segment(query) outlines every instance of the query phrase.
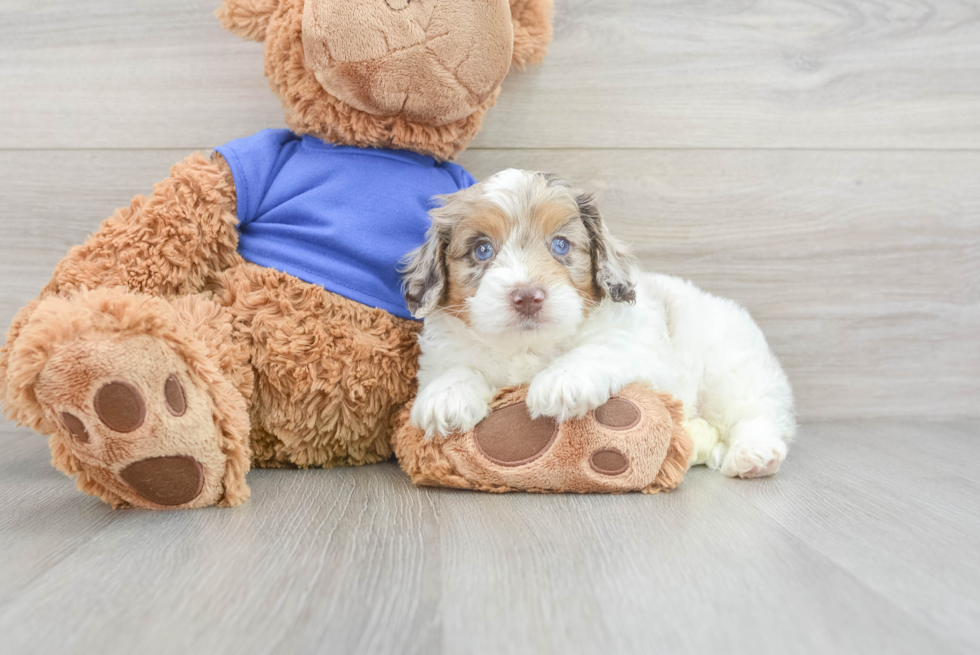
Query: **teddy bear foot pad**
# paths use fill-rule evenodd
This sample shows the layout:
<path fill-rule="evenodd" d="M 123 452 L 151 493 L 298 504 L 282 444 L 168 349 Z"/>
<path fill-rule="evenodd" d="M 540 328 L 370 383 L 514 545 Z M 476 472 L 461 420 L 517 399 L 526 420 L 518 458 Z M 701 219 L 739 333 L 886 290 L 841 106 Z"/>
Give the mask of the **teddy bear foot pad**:
<path fill-rule="evenodd" d="M 166 341 L 145 335 L 113 339 L 87 333 L 87 338 L 63 343 L 47 363 L 37 382 L 37 400 L 55 424 L 57 444 L 70 453 L 75 470 L 107 490 L 115 506 L 131 505 L 158 509 L 213 505 L 222 493 L 226 458 L 220 447 L 211 396 L 195 382 L 185 361 Z"/>
<path fill-rule="evenodd" d="M 532 420 L 525 404 L 521 402 L 497 409 L 474 430 L 473 439 L 478 450 L 487 459 L 500 466 L 511 467 L 527 464 L 542 456 L 553 444 L 559 433 L 559 424 L 553 419 L 545 417 Z M 593 419 L 601 426 L 611 430 L 629 430 L 639 423 L 642 411 L 636 404 L 623 398 L 614 398 L 593 412 Z M 597 449 L 589 458 L 589 463 L 593 470 L 600 474 L 613 476 L 625 473 L 629 468 L 629 458 L 615 446 Z"/>
<path fill-rule="evenodd" d="M 680 404 L 665 394 L 658 394 L 641 385 L 630 385 L 603 405 L 582 418 L 559 423 L 548 417 L 532 419 L 525 404 L 526 387 L 502 390 L 493 401 L 491 414 L 472 431 L 442 439 L 428 439 L 409 425 L 405 416 L 395 436 L 395 449 L 402 466 L 417 484 L 466 488 L 488 491 L 595 492 L 659 491 L 676 487 L 686 469 L 692 443 L 683 429 Z"/>

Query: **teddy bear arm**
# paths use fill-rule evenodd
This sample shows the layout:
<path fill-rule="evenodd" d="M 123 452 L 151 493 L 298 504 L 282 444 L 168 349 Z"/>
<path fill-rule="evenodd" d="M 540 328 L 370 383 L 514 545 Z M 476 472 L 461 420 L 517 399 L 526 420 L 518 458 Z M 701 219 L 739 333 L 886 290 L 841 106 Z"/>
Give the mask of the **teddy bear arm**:
<path fill-rule="evenodd" d="M 159 295 L 182 295 L 200 291 L 210 277 L 238 261 L 237 250 L 238 238 L 234 179 L 227 164 L 218 153 L 210 161 L 199 152 L 172 166 L 169 177 L 156 184 L 150 196 L 135 196 L 129 207 L 116 210 L 84 244 L 74 247 L 57 266 L 52 279 L 40 296 L 69 293 L 81 288 L 122 286 L 134 291 Z"/>

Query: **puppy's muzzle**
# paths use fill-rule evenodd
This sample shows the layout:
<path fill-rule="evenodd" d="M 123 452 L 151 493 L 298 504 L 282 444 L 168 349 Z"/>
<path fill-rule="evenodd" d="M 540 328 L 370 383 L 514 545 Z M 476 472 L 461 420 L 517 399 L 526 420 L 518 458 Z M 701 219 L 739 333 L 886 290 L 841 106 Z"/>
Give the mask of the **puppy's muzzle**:
<path fill-rule="evenodd" d="M 512 306 L 518 314 L 528 317 L 536 315 L 541 309 L 546 298 L 545 290 L 541 287 L 536 285 L 521 285 L 514 288 L 511 293 L 511 298 Z"/>

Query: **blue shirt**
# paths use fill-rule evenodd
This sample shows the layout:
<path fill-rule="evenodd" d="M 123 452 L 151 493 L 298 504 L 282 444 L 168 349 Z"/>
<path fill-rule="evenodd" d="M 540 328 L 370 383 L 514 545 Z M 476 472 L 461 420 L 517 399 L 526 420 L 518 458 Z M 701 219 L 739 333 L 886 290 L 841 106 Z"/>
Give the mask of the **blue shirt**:
<path fill-rule="evenodd" d="M 366 305 L 382 309 L 402 318 L 411 318 L 401 291 L 398 265 L 405 255 L 422 243 L 430 222 L 428 214 L 434 195 L 453 193 L 476 182 L 462 167 L 408 151 L 336 146 L 310 136 L 299 137 L 288 130 L 266 130 L 217 148 L 230 167 L 236 187 L 240 255 L 248 261 L 284 272 Z"/>

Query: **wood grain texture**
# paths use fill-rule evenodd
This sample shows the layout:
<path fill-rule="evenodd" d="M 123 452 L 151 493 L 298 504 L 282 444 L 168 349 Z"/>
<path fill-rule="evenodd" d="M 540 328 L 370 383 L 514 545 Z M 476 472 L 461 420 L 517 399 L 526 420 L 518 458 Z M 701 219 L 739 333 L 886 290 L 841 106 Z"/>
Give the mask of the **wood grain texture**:
<path fill-rule="evenodd" d="M 772 480 L 732 481 L 706 469 L 695 469 L 677 492 L 658 496 L 503 496 L 415 488 L 393 464 L 326 471 L 252 471 L 253 498 L 241 508 L 167 512 L 113 511 L 81 493 L 48 465 L 45 441 L 20 429 L 0 428 L 0 622 L 5 652 L 116 653 L 257 653 L 312 652 L 417 653 L 831 653 L 971 653 L 980 648 L 980 572 L 972 546 L 980 536 L 980 495 L 971 470 L 980 453 L 980 423 L 882 422 L 806 424 L 783 470 Z"/>
<path fill-rule="evenodd" d="M 476 145 L 483 147 L 931 148 L 980 148 L 980 5 L 973 0 L 867 0 L 727 2 L 689 2 L 674 0 L 557 0 L 555 41 L 543 66 L 509 77 L 497 107 L 491 111 Z M 262 78 L 262 47 L 223 32 L 212 14 L 218 0 L 177 0 L 161 3 L 120 0 L 7 0 L 0 10 L 0 148 L 208 148 L 266 127 L 282 126 L 282 110 Z"/>
<path fill-rule="evenodd" d="M 980 195 L 975 173 L 980 169 L 980 153 L 956 152 L 600 151 L 473 150 L 460 159 L 478 178 L 509 166 L 552 171 L 585 188 L 601 190 L 600 203 L 616 235 L 633 242 L 646 268 L 688 277 L 707 290 L 742 302 L 754 314 L 790 374 L 804 419 L 870 416 L 980 416 Z M 15 225 L 0 246 L 0 320 L 6 328 L 15 311 L 34 297 L 64 253 L 135 193 L 148 191 L 188 151 L 0 152 L 0 170 L 6 171 L 7 184 L 0 188 L 0 202 Z"/>

